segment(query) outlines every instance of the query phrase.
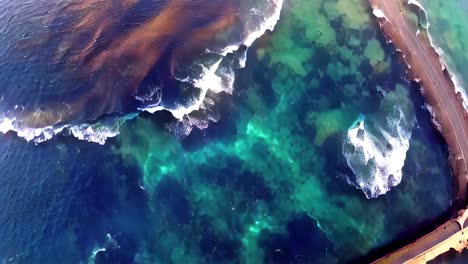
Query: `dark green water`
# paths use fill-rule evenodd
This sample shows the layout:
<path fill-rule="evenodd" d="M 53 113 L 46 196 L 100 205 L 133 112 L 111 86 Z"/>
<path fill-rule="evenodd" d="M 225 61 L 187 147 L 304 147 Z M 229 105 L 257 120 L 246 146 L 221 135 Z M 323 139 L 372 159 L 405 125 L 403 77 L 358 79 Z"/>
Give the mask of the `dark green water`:
<path fill-rule="evenodd" d="M 117 137 L 108 140 L 104 146 L 77 140 L 69 136 L 59 136 L 39 145 L 19 139 L 13 132 L 0 136 L 0 163 L 3 169 L 0 176 L 0 258 L 3 263 L 329 263 L 366 262 L 372 252 L 400 239 L 413 237 L 447 212 L 453 194 L 445 144 L 432 126 L 422 97 L 417 88 L 410 85 L 390 46 L 384 42 L 365 0 L 331 1 L 285 1 L 280 20 L 273 33 L 267 33 L 248 50 L 246 68 L 237 70 L 233 94 L 220 94 L 210 116 L 219 117 L 205 129 L 194 128 L 187 137 L 179 137 L 177 131 L 182 126 L 168 113 L 143 114 L 123 124 Z"/>

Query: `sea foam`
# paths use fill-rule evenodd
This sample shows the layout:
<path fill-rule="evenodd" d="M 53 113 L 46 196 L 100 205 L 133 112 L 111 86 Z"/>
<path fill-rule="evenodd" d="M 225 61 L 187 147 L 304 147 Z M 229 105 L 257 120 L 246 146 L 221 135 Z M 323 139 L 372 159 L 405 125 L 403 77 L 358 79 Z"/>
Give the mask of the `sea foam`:
<path fill-rule="evenodd" d="M 411 113 L 406 113 L 401 106 L 396 105 L 388 110 L 379 112 L 378 114 L 370 116 L 361 115 L 348 130 L 343 147 L 343 154 L 345 157 L 348 165 L 354 173 L 353 177 L 349 176 L 348 181 L 357 188 L 362 190 L 368 199 L 375 198 L 386 193 L 393 187 L 397 186 L 402 181 L 402 169 L 404 165 L 412 133 L 414 118 Z"/>

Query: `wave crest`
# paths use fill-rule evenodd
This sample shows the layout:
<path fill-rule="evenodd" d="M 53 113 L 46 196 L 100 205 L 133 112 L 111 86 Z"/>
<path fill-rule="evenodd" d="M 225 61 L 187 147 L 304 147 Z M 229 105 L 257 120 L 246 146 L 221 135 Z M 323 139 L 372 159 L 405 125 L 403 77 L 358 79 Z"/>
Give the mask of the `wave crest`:
<path fill-rule="evenodd" d="M 377 115 L 366 117 L 362 115 L 356 121 L 349 129 L 343 147 L 343 154 L 345 157 L 348 165 L 354 173 L 354 177 L 348 177 L 348 181 L 357 188 L 362 190 L 367 198 L 375 198 L 386 193 L 392 188 L 398 185 L 402 179 L 402 169 L 404 165 L 414 124 L 414 115 L 409 107 L 402 106 L 401 103 L 391 108 L 385 108 Z M 392 96 L 392 93 L 386 96 Z"/>

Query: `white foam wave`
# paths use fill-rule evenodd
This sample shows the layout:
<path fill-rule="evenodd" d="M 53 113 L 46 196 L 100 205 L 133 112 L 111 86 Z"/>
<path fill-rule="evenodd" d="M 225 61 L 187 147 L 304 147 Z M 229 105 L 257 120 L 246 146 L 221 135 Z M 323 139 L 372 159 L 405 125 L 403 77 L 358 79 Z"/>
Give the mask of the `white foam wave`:
<path fill-rule="evenodd" d="M 366 118 L 360 118 L 356 122 L 348 131 L 346 139 L 343 148 L 343 153 L 349 166 L 355 175 L 355 179 L 349 179 L 355 186 L 363 191 L 367 198 L 374 198 L 386 193 L 393 187 L 399 184 L 402 178 L 402 170 L 406 158 L 406 154 L 409 148 L 409 143 L 411 136 L 411 126 L 409 126 L 403 112 L 400 108 L 396 108 L 397 117 L 387 116 L 385 124 L 379 125 L 375 122 L 366 122 Z"/>
<path fill-rule="evenodd" d="M 120 124 L 116 126 L 115 125 L 111 127 L 105 126 L 98 124 L 94 124 L 90 125 L 86 124 L 79 124 L 81 125 L 71 126 L 69 129 L 71 132 L 77 139 L 84 140 L 91 142 L 100 143 L 98 144 L 104 145 L 107 139 L 113 137 L 117 136 L 119 134 L 119 130 Z"/>
<path fill-rule="evenodd" d="M 23 127 L 17 124 L 16 123 L 14 118 L 9 118 L 4 116 L 0 116 L 0 132 L 5 134 L 11 131 L 16 133 L 18 137 L 24 138 L 27 141 L 32 141 L 37 144 L 51 139 L 56 135 L 68 132 L 78 139 L 96 143 L 104 145 L 107 139 L 118 135 L 120 126 L 127 120 L 134 118 L 136 114 L 129 114 L 126 116 L 114 119 L 110 124 L 97 123 L 91 124 L 85 123 L 74 125 L 68 124 L 56 126 L 50 126 L 39 128 L 35 128 Z"/>
<path fill-rule="evenodd" d="M 179 120 L 183 120 L 183 117 L 201 108 L 204 101 L 206 97 L 207 92 L 211 90 L 212 91 L 218 93 L 224 91 L 230 91 L 230 87 L 223 87 L 223 78 L 217 75 L 217 71 L 219 70 L 222 59 L 220 59 L 208 68 L 202 65 L 203 71 L 199 78 L 196 78 L 190 81 L 193 85 L 201 90 L 199 98 L 194 100 L 189 106 L 185 107 L 178 106 L 174 109 L 166 108 L 160 105 L 152 106 L 138 109 L 152 113 L 163 110 L 167 110 L 171 112 L 174 117 Z M 232 86 L 232 83 L 228 84 Z"/>
<path fill-rule="evenodd" d="M 4 116 L 0 116 L 0 131 L 4 134 L 10 131 L 16 132 L 16 135 L 29 141 L 33 140 L 34 142 L 39 143 L 51 139 L 55 135 L 62 132 L 65 127 L 63 126 L 57 127 L 49 126 L 41 128 L 26 128 L 28 127 L 23 128 L 16 124 L 16 118 L 9 118 Z"/>
<path fill-rule="evenodd" d="M 264 10 L 261 10 L 257 7 L 253 6 L 251 10 L 246 14 L 248 14 L 247 18 L 245 22 L 247 28 L 246 32 L 246 36 L 242 44 L 248 47 L 250 47 L 256 39 L 260 38 L 267 30 L 273 31 L 275 26 L 279 20 L 282 7 L 283 3 L 283 0 L 271 0 L 266 2 L 263 6 Z M 259 20 L 263 22 L 258 23 Z M 255 2 L 259 1 L 253 0 Z"/>
<path fill-rule="evenodd" d="M 104 247 L 95 247 L 95 248 L 88 259 L 88 263 L 90 264 L 94 264 L 95 262 L 96 257 L 99 252 L 105 252 L 107 249 L 112 248 L 118 248 L 120 247 L 116 240 L 109 234 L 107 234 L 106 237 L 106 241 Z"/>

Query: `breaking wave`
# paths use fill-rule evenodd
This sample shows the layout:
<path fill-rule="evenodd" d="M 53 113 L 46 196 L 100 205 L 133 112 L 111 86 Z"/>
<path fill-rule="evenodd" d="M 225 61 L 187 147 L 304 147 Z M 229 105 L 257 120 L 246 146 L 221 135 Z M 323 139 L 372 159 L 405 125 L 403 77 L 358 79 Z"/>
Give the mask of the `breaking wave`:
<path fill-rule="evenodd" d="M 3 113 L 0 117 L 0 132 L 5 133 L 13 130 L 19 137 L 38 143 L 48 140 L 58 134 L 72 135 L 79 139 L 104 144 L 107 138 L 118 135 L 120 126 L 127 120 L 135 117 L 143 111 L 153 113 L 164 110 L 170 112 L 177 121 L 171 127 L 178 135 L 188 135 L 193 127 L 206 128 L 210 121 L 216 121 L 217 117 L 211 111 L 220 93 L 232 94 L 235 75 L 235 70 L 245 66 L 246 49 L 258 38 L 262 36 L 268 30 L 272 31 L 280 17 L 283 0 L 246 0 L 240 1 L 236 26 L 225 30 L 222 40 L 217 40 L 206 47 L 204 53 L 194 56 L 190 63 L 182 63 L 175 68 L 171 63 L 170 71 L 165 73 L 173 76 L 169 86 L 158 81 L 154 81 L 151 72 L 142 80 L 142 84 L 132 96 L 135 105 L 134 109 L 129 111 L 116 108 L 96 116 L 84 117 L 66 110 L 77 106 L 71 103 L 61 102 L 59 107 L 37 107 L 28 113 L 21 104 L 10 107 L 2 107 L 3 97 L 0 101 L 0 109 Z M 115 86 L 131 83 L 132 79 L 128 81 L 120 80 Z M 123 72 L 122 76 L 128 75 L 127 71 Z M 52 120 L 50 124 L 43 120 Z M 42 120 L 36 123 L 35 119 Z"/>
<path fill-rule="evenodd" d="M 414 124 L 414 116 L 410 113 L 403 110 L 405 108 L 397 105 L 390 109 L 369 117 L 361 115 L 349 129 L 343 147 L 343 154 L 345 157 L 348 165 L 354 173 L 354 177 L 348 176 L 348 181 L 357 188 L 362 190 L 368 199 L 375 198 L 386 193 L 393 187 L 397 186 L 402 181 L 402 169 L 404 165 L 412 133 L 412 129 Z"/>

